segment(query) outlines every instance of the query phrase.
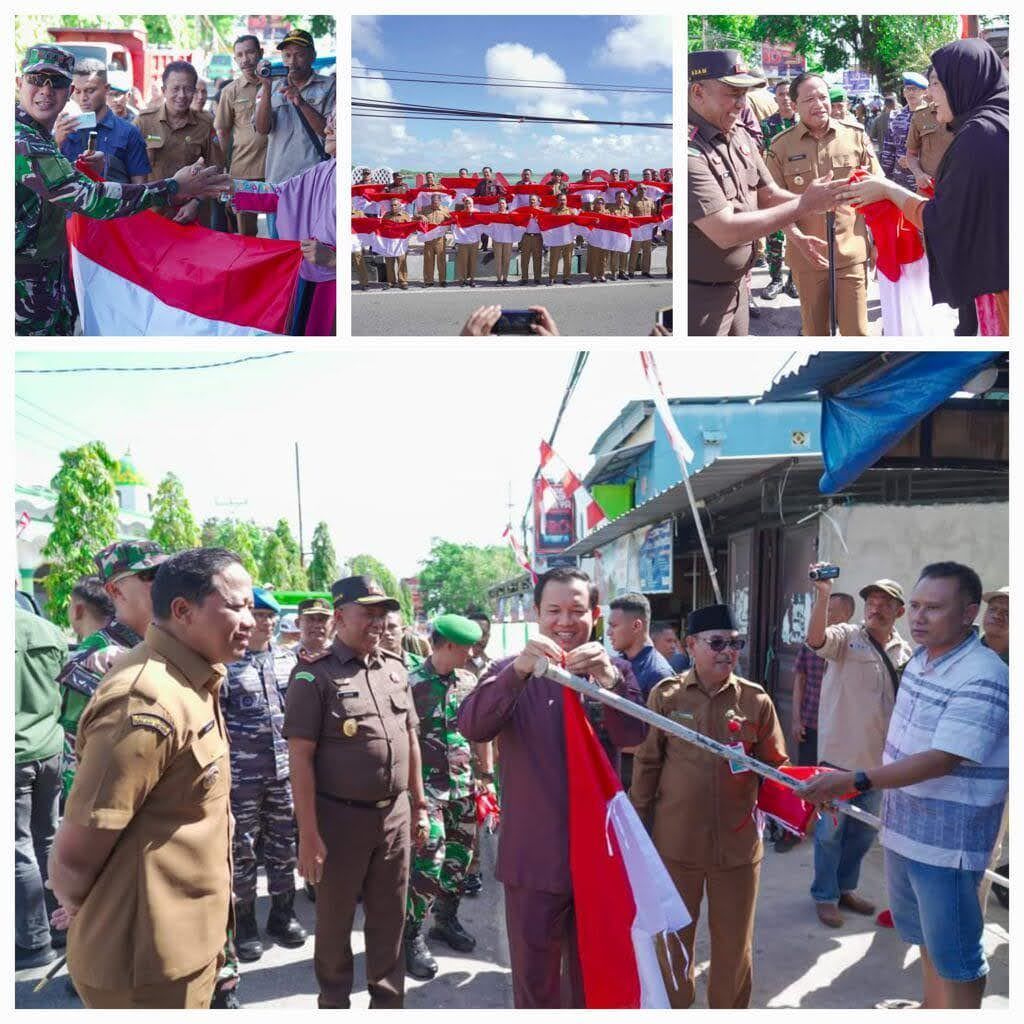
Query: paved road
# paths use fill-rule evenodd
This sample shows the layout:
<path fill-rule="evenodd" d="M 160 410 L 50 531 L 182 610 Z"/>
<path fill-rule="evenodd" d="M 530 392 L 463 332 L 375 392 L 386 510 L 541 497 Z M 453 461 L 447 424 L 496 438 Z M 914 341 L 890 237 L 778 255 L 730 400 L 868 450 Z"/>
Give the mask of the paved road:
<path fill-rule="evenodd" d="M 920 966 L 917 950 L 903 944 L 893 930 L 876 927 L 873 918 L 846 913 L 842 929 L 826 929 L 817 920 L 808 890 L 813 870 L 813 845 L 808 841 L 781 855 L 769 846 L 764 859 L 754 941 L 753 1008 L 866 1008 L 885 998 L 920 998 Z M 489 1009 L 511 1007 L 511 987 L 501 888 L 492 878 L 496 838 L 485 838 L 483 855 L 485 888 L 481 896 L 463 901 L 459 918 L 479 942 L 471 956 L 456 955 L 434 940 L 429 943 L 440 965 L 439 975 L 427 983 L 407 979 L 407 1006 L 415 1008 Z M 272 945 L 259 962 L 243 965 L 243 1004 L 262 1009 L 308 1009 L 315 1006 L 316 986 L 312 964 L 312 937 L 302 949 L 288 950 Z M 984 1008 L 1009 1009 L 1009 912 L 992 896 L 983 940 L 991 966 Z M 16 973 L 16 1007 L 63 1008 L 82 1005 L 66 993 L 63 974 L 37 996 L 31 996 L 31 986 L 44 969 Z M 885 906 L 885 892 L 882 851 L 876 844 L 865 859 L 859 893 Z M 700 919 L 696 947 L 697 1007 L 705 1006 L 710 949 L 705 917 Z M 357 962 L 353 1007 L 368 1008 L 361 914 L 352 939 Z M 304 925 L 312 931 L 314 907 L 300 893 L 295 904 Z M 262 925 L 269 907 L 261 873 L 258 919 Z"/>

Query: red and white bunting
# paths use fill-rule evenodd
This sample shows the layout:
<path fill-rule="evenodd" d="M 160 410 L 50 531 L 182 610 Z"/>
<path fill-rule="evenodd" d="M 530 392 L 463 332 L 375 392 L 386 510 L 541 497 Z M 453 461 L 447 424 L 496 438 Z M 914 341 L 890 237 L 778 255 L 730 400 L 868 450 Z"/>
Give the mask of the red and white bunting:
<path fill-rule="evenodd" d="M 532 566 L 516 536 L 510 523 L 503 532 L 502 536 L 507 540 L 511 547 L 517 562 L 524 569 L 530 574 L 536 584 L 537 576 Z"/>
<path fill-rule="evenodd" d="M 686 465 L 694 459 L 694 452 L 681 433 L 670 409 L 652 352 L 648 351 L 640 351 L 645 376 L 650 387 L 655 406 L 679 462 L 682 472 L 686 475 Z"/>
<path fill-rule="evenodd" d="M 543 501 L 546 510 L 549 500 L 550 484 L 558 484 L 567 498 L 575 498 L 577 508 L 582 508 L 587 529 L 592 530 L 607 518 L 604 512 L 583 485 L 580 479 L 554 451 L 548 443 L 542 440 L 540 446 L 540 470 L 541 478 L 545 485 Z"/>

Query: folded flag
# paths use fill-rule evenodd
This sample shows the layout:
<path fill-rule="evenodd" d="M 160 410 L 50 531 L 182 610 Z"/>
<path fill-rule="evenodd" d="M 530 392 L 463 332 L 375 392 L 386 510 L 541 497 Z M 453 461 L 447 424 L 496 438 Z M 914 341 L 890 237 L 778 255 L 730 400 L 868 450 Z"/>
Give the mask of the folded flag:
<path fill-rule="evenodd" d="M 399 221 L 371 218 L 352 218 L 352 232 L 358 236 L 362 244 L 371 248 L 373 252 L 386 257 L 399 257 L 407 254 L 411 237 L 424 229 L 424 223 L 418 220 L 406 221 Z"/>
<path fill-rule="evenodd" d="M 653 216 L 639 217 L 633 217 L 629 218 L 631 226 L 631 236 L 634 241 L 650 241 L 656 228 L 661 225 L 661 218 L 659 214 Z"/>
<path fill-rule="evenodd" d="M 590 225 L 589 240 L 592 245 L 610 251 L 624 253 L 629 252 L 632 242 L 632 218 L 606 214 L 589 214 L 594 222 Z"/>

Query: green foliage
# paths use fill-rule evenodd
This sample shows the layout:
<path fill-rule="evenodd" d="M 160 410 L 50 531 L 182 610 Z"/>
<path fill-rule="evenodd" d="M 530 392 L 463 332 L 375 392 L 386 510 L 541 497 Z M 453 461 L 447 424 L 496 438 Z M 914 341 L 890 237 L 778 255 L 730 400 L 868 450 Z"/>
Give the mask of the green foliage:
<path fill-rule="evenodd" d="M 748 62 L 759 62 L 761 40 L 754 35 L 755 15 L 718 15 L 712 16 L 688 15 L 688 51 L 708 49 L 738 49 Z"/>
<path fill-rule="evenodd" d="M 281 542 L 287 559 L 287 585 L 281 584 L 284 589 L 293 589 L 298 590 L 305 589 L 308 584 L 307 575 L 303 567 L 300 548 L 291 531 L 288 521 L 282 517 L 277 523 L 274 532 Z"/>
<path fill-rule="evenodd" d="M 412 592 L 408 585 L 402 580 L 399 587 L 399 599 L 404 622 L 408 624 L 414 622 L 416 615 Z"/>
<path fill-rule="evenodd" d="M 306 15 L 285 15 L 284 19 L 290 23 L 293 27 L 307 30 L 317 39 L 327 36 L 336 36 L 336 21 L 333 16 L 323 15 Z"/>
<path fill-rule="evenodd" d="M 291 578 L 291 566 L 289 556 L 285 546 L 279 536 L 275 533 L 271 533 L 267 538 L 264 545 L 258 580 L 255 576 L 253 581 L 260 585 L 269 585 L 282 590 L 293 589 L 290 582 Z"/>
<path fill-rule="evenodd" d="M 227 548 L 238 555 L 244 567 L 256 583 L 260 583 L 260 567 L 264 546 L 264 533 L 253 523 L 239 521 L 235 519 L 220 519 L 212 518 L 204 521 L 201 531 L 201 542 L 203 546 Z"/>
<path fill-rule="evenodd" d="M 153 523 L 149 533 L 150 539 L 161 545 L 166 552 L 172 553 L 196 547 L 199 543 L 200 533 L 181 482 L 175 474 L 169 472 L 162 480 L 154 497 L 153 508 Z"/>
<path fill-rule="evenodd" d="M 403 616 L 406 622 L 412 622 L 412 609 L 411 596 L 407 596 L 406 602 L 402 601 L 401 588 L 398 581 L 392 572 L 380 561 L 373 556 L 365 553 L 357 555 L 349 560 L 350 575 L 369 575 L 375 578 L 386 594 L 399 600 L 402 605 Z"/>
<path fill-rule="evenodd" d="M 423 561 L 418 577 L 424 612 L 429 616 L 446 612 L 464 613 L 472 608 L 485 609 L 488 605 L 487 588 L 517 573 L 518 569 L 512 552 L 502 544 L 483 547 L 461 544 L 434 538 L 429 556 Z"/>
<path fill-rule="evenodd" d="M 48 594 L 47 610 L 51 620 L 60 625 L 68 625 L 67 610 L 71 590 L 81 576 L 95 574 L 94 554 L 118 538 L 118 501 L 113 478 L 115 462 L 102 442 L 95 441 L 60 453 L 61 467 L 50 484 L 57 495 L 52 531 L 42 552 L 52 566 L 43 582 Z"/>
<path fill-rule="evenodd" d="M 339 578 L 339 572 L 336 554 L 326 522 L 321 521 L 316 525 L 311 544 L 311 558 L 307 569 L 308 583 L 310 590 L 328 591 L 332 583 Z"/>

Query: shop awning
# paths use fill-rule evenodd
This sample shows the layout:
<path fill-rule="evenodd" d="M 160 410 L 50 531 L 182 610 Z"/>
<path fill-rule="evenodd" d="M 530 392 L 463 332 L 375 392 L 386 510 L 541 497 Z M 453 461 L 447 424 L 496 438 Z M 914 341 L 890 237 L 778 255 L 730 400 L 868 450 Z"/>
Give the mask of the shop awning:
<path fill-rule="evenodd" d="M 649 441 L 636 444 L 623 446 L 598 457 L 583 480 L 584 486 L 589 487 L 596 481 L 620 472 L 631 464 L 643 453 L 653 447 L 654 441 Z"/>

